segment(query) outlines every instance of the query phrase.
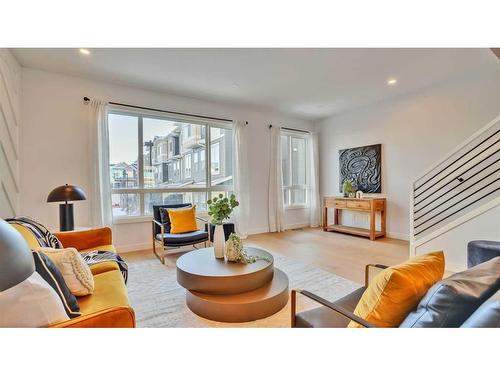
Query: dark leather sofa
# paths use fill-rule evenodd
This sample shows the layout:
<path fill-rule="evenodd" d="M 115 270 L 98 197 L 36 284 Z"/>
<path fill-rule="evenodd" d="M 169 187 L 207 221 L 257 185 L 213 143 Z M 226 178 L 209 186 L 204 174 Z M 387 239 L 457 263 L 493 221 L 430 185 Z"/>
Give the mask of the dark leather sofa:
<path fill-rule="evenodd" d="M 296 289 L 292 290 L 291 301 L 292 310 L 291 315 L 291 326 L 295 328 L 345 328 L 351 320 L 367 328 L 376 328 L 376 326 L 353 314 L 355 308 L 368 284 L 370 268 L 374 267 L 384 269 L 388 266 L 376 264 L 370 264 L 365 267 L 365 285 L 349 294 L 335 301 L 328 301 L 308 291 Z M 470 315 L 460 327 L 500 327 L 500 274 L 491 274 L 488 280 L 492 283 L 487 292 L 488 297 L 478 306 L 473 306 Z M 453 275 L 447 279 L 460 278 L 461 273 L 465 279 L 475 277 L 472 268 L 480 269 L 482 264 L 500 256 L 500 242 L 492 241 L 473 241 L 468 244 L 468 270 Z M 307 297 L 321 304 L 322 306 L 302 312 L 296 312 L 298 294 Z M 440 320 L 434 316 L 430 322 L 420 324 L 420 327 L 432 327 L 432 323 Z M 446 321 L 447 317 L 433 327 L 451 327 Z M 406 327 L 418 326 L 407 322 L 408 317 L 401 326 Z M 443 300 L 446 305 L 446 298 L 456 298 L 452 296 L 444 296 Z M 416 310 L 413 314 L 420 315 Z M 479 277 L 484 276 L 484 272 Z"/>

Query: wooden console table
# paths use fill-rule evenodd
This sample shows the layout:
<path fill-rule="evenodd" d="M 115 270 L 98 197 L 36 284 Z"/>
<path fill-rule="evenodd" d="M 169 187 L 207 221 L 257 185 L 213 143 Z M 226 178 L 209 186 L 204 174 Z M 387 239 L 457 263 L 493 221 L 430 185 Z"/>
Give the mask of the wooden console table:
<path fill-rule="evenodd" d="M 324 208 L 323 231 L 333 231 L 368 237 L 372 240 L 386 235 L 386 198 L 366 198 L 360 199 L 354 198 L 332 197 L 324 197 Z M 366 212 L 370 213 L 369 229 L 346 226 L 341 224 L 341 210 L 349 210 Z M 376 232 L 375 220 L 377 211 L 381 211 L 381 230 Z M 328 225 L 328 208 L 334 208 L 334 225 Z"/>

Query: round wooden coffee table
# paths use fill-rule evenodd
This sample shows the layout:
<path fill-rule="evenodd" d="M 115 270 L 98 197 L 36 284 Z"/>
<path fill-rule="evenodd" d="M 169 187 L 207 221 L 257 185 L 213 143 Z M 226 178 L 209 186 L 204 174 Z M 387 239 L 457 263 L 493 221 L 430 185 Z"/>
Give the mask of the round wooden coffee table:
<path fill-rule="evenodd" d="M 288 277 L 280 270 L 273 267 L 274 260 L 271 254 L 261 249 L 250 247 L 245 247 L 247 254 L 266 257 L 271 261 L 260 260 L 250 264 L 235 263 L 215 258 L 212 247 L 192 251 L 181 256 L 177 261 L 177 280 L 180 285 L 186 288 L 186 304 L 196 314 L 208 319 L 223 322 L 246 322 L 264 318 L 277 312 L 285 306 L 288 300 Z"/>

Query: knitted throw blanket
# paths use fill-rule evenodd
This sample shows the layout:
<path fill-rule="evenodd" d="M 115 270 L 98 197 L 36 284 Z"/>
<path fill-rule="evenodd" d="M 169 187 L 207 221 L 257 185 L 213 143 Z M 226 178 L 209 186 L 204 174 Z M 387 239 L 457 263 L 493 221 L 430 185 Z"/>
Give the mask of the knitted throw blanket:
<path fill-rule="evenodd" d="M 6 218 L 6 221 L 12 224 L 17 224 L 23 226 L 31 232 L 37 240 L 40 247 L 49 247 L 57 249 L 63 248 L 62 244 L 57 237 L 50 232 L 46 227 L 31 218 L 25 217 Z M 128 268 L 126 262 L 117 254 L 109 251 L 99 250 L 89 252 L 80 252 L 80 254 L 89 266 L 109 261 L 113 261 L 117 263 L 124 279 L 125 283 L 127 283 L 128 275 Z"/>

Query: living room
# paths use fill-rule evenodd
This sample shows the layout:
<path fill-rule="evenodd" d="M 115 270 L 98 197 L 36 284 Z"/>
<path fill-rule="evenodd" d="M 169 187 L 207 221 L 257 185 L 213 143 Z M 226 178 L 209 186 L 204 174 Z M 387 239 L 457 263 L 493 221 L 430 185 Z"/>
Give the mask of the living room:
<path fill-rule="evenodd" d="M 362 339 L 343 329 L 332 331 L 324 328 L 500 328 L 500 49 L 478 37 L 477 43 L 388 43 L 367 49 L 360 43 L 326 45 L 287 43 L 250 45 L 233 43 L 217 46 L 194 43 L 143 45 L 109 40 L 102 44 L 79 38 L 61 43 L 53 39 L 0 42 L 0 183 L 0 327 L 122 328 L 90 331 L 134 335 L 124 328 L 316 328 L 322 340 L 337 334 L 352 345 Z M 295 343 L 304 339 L 304 330 L 283 330 L 282 334 L 270 329 L 261 339 Z M 163 330 L 153 330 L 141 338 L 158 346 Z M 463 335 L 495 337 L 497 330 L 483 329 Z M 197 330 L 188 337 L 211 341 L 212 333 Z M 448 342 L 445 330 L 429 330 Z M 223 344 L 226 330 L 214 330 Z M 247 336 L 254 330 L 235 331 Z"/>

